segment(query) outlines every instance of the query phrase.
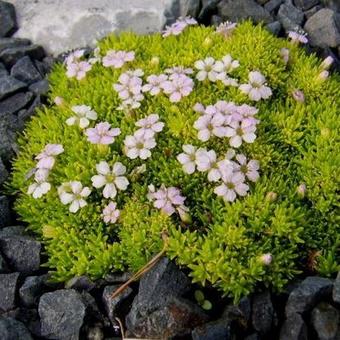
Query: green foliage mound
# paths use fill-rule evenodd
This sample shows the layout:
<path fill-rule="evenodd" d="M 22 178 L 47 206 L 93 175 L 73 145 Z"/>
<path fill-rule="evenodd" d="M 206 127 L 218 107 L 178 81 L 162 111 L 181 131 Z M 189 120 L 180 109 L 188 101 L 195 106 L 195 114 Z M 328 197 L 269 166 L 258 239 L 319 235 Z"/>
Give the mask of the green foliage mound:
<path fill-rule="evenodd" d="M 275 38 L 262 27 L 245 22 L 238 25 L 229 37 L 216 33 L 214 28 L 188 26 L 180 35 L 164 37 L 160 34 L 141 36 L 130 33 L 109 36 L 97 44 L 102 58 L 110 50 L 135 51 L 135 58 L 120 68 L 106 67 L 100 62 L 95 63 L 82 80 L 67 76 L 65 65 L 57 64 L 50 76 L 50 106 L 41 108 L 29 123 L 19 140 L 20 152 L 15 162 L 11 188 L 18 196 L 15 209 L 28 226 L 44 242 L 48 258 L 47 264 L 56 281 L 65 281 L 76 275 L 86 274 L 95 280 L 112 271 L 127 270 L 136 271 L 163 248 L 165 232 L 167 236 L 167 255 L 189 270 L 193 281 L 203 285 L 210 284 L 236 300 L 263 284 L 279 291 L 294 276 L 310 267 L 328 275 L 339 268 L 339 169 L 340 163 L 339 76 L 334 74 L 325 79 L 320 74 L 323 70 L 319 60 L 288 40 Z M 235 151 L 259 162 L 259 179 L 255 182 L 248 182 L 249 192 L 229 203 L 213 191 L 219 183 L 207 181 L 207 172 L 185 173 L 177 157 L 185 143 L 214 151 L 220 159 L 230 150 L 229 139 L 213 136 L 207 141 L 199 141 L 194 123 L 202 114 L 193 109 L 196 103 L 212 105 L 221 100 L 239 105 L 247 104 L 258 108 L 256 138 L 253 143 L 243 143 Z M 146 92 L 139 108 L 120 110 L 122 100 L 113 88 L 121 74 L 129 70 L 143 69 L 143 85 L 149 75 L 165 73 L 166 68 L 181 66 L 194 69 L 194 74 L 187 75 L 195 82 L 192 92 L 177 102 L 171 102 L 167 94 L 152 95 Z M 240 62 L 231 75 L 241 84 L 247 84 L 249 72 L 260 71 L 273 93 L 268 99 L 253 101 L 236 86 L 226 86 L 220 81 L 196 80 L 195 62 L 210 57 L 220 61 L 227 53 Z M 157 144 L 151 151 L 151 157 L 130 159 L 124 150 L 124 139 L 137 130 L 135 122 L 156 112 L 165 128 L 155 136 Z M 87 105 L 98 114 L 96 121 L 90 120 L 90 129 L 100 122 L 107 122 L 114 128 L 120 128 L 121 132 L 109 146 L 90 143 L 83 129 L 76 125 L 67 125 L 65 121 L 74 115 L 71 108 L 77 105 Z M 103 188 L 94 188 L 90 179 L 97 174 L 96 165 L 103 160 L 111 166 L 118 161 L 126 167 L 127 189 L 119 191 L 113 200 L 102 197 Z M 34 180 L 32 169 L 38 164 L 36 158 L 46 144 L 62 144 L 64 151 L 55 157 L 55 163 L 47 178 L 52 188 L 39 199 L 27 193 Z M 188 210 L 170 215 L 155 207 L 148 194 L 150 185 L 179 188 Z M 74 213 L 69 210 L 70 205 L 61 203 L 58 187 L 70 181 L 78 181 L 92 190 L 86 205 Z M 110 201 L 115 201 L 121 214 L 115 223 L 104 223 L 103 210 Z M 298 100 L 292 95 L 297 89 L 303 92 L 304 100 Z M 288 64 L 282 58 L 282 47 L 289 50 Z M 57 96 L 63 99 L 57 106 L 52 103 Z"/>

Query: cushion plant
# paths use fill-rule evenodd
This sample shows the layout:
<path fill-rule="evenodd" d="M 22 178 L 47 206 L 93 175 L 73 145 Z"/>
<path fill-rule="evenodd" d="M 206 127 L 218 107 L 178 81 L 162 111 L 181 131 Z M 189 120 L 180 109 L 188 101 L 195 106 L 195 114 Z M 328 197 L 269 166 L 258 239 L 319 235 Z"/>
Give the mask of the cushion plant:
<path fill-rule="evenodd" d="M 20 151 L 15 163 L 11 190 L 18 194 L 16 209 L 20 216 L 45 244 L 53 280 L 64 281 L 76 275 L 85 274 L 96 280 L 111 271 L 129 270 L 137 271 L 166 245 L 167 255 L 189 270 L 193 281 L 203 285 L 210 284 L 237 300 L 263 284 L 279 291 L 294 276 L 310 267 L 328 275 L 339 268 L 339 159 L 339 78 L 337 74 L 329 75 L 330 57 L 321 63 L 314 55 L 308 55 L 298 45 L 305 42 L 306 36 L 291 31 L 290 40 L 275 38 L 261 26 L 253 26 L 249 21 L 238 24 L 226 23 L 217 28 L 196 26 L 194 19 L 184 18 L 167 28 L 164 33 L 142 36 L 131 33 L 111 35 L 99 42 L 93 57 L 86 59 L 82 50 L 70 54 L 64 64 L 56 64 L 50 76 L 50 106 L 41 108 L 28 124 L 24 133 L 19 139 Z"/>

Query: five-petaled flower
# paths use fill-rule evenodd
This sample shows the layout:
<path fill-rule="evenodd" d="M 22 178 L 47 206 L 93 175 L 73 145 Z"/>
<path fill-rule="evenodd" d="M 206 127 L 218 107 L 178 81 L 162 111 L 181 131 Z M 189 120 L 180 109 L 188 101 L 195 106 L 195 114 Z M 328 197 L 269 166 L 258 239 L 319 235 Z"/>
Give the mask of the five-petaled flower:
<path fill-rule="evenodd" d="M 124 152 L 128 158 L 133 159 L 140 158 L 144 160 L 151 157 L 151 150 L 156 146 L 156 142 L 153 136 L 148 138 L 145 135 L 143 130 L 137 130 L 134 135 L 130 135 L 125 138 L 124 143 Z"/>
<path fill-rule="evenodd" d="M 76 213 L 80 209 L 87 205 L 86 198 L 90 195 L 91 191 L 88 187 L 83 187 L 82 183 L 78 181 L 72 181 L 67 183 L 63 183 L 58 189 L 58 192 L 61 203 L 65 205 L 69 205 L 69 212 Z"/>
<path fill-rule="evenodd" d="M 224 85 L 229 86 L 237 86 L 238 84 L 237 80 L 229 76 L 230 72 L 239 67 L 239 61 L 237 60 L 233 60 L 233 59 L 229 54 L 225 56 L 220 60 L 216 61 L 214 65 L 213 64 L 213 69 L 217 74 L 217 79 L 221 81 Z"/>
<path fill-rule="evenodd" d="M 103 213 L 102 214 L 104 222 L 108 224 L 110 223 L 112 224 L 116 223 L 120 215 L 120 211 L 116 208 L 117 204 L 115 202 L 111 202 L 103 209 Z"/>
<path fill-rule="evenodd" d="M 163 122 L 159 121 L 159 115 L 157 114 L 150 114 L 150 115 L 142 119 L 139 120 L 134 124 L 141 129 L 136 130 L 141 132 L 144 133 L 144 138 L 150 138 L 154 137 L 155 134 L 161 132 L 163 129 L 165 124 Z"/>
<path fill-rule="evenodd" d="M 162 85 L 163 91 L 168 95 L 171 102 L 179 102 L 182 98 L 183 97 L 187 96 L 192 92 L 194 84 L 191 78 L 183 74 L 173 74 L 173 77 L 167 81 L 163 82 Z"/>
<path fill-rule="evenodd" d="M 259 72 L 257 71 L 253 71 L 249 73 L 249 81 L 247 84 L 243 84 L 239 86 L 239 88 L 243 93 L 248 95 L 248 96 L 251 100 L 258 101 L 262 98 L 264 99 L 268 99 L 272 94 L 272 93 L 271 89 L 267 86 L 266 85 L 266 80 L 264 76 Z"/>
<path fill-rule="evenodd" d="M 40 153 L 34 158 L 39 161 L 38 162 L 36 167 L 39 169 L 46 169 L 50 170 L 53 168 L 55 161 L 55 156 L 56 156 L 64 152 L 64 149 L 62 145 L 58 144 L 47 144 L 41 153 Z"/>
<path fill-rule="evenodd" d="M 162 84 L 166 81 L 168 80 L 168 76 L 164 74 L 159 74 L 161 75 L 151 75 L 147 77 L 147 81 L 148 83 L 143 86 L 142 89 L 143 92 L 148 92 L 153 96 L 159 94 L 162 90 Z"/>
<path fill-rule="evenodd" d="M 71 78 L 75 77 L 78 80 L 80 80 L 86 77 L 86 73 L 91 70 L 92 66 L 89 62 L 85 61 L 79 61 L 75 62 L 69 63 L 67 65 L 67 71 L 66 73 L 67 77 Z"/>
<path fill-rule="evenodd" d="M 86 128 L 90 123 L 90 120 L 96 120 L 98 115 L 97 114 L 92 108 L 86 105 L 77 105 L 72 107 L 71 109 L 75 114 L 76 115 L 71 117 L 66 120 L 66 124 L 70 126 L 73 125 L 77 125 L 82 129 Z"/>
<path fill-rule="evenodd" d="M 248 163 L 246 156 L 242 154 L 237 154 L 236 157 L 237 162 L 233 162 L 234 170 L 235 173 L 239 172 L 246 176 L 250 181 L 255 182 L 258 180 L 259 176 L 258 169 L 259 171 L 259 162 L 256 160 L 250 160 Z"/>
<path fill-rule="evenodd" d="M 205 114 L 201 116 L 196 120 L 194 124 L 194 128 L 198 130 L 198 139 L 204 142 L 208 141 L 212 135 L 222 138 L 226 136 L 227 128 L 225 125 L 225 116 L 220 113 L 216 113 L 212 115 L 210 114 Z"/>
<path fill-rule="evenodd" d="M 226 38 L 230 37 L 232 33 L 235 29 L 237 25 L 238 24 L 228 21 L 225 22 L 220 24 L 216 29 L 216 33 L 220 34 L 225 38 Z"/>
<path fill-rule="evenodd" d="M 198 68 L 198 72 L 196 75 L 196 79 L 200 81 L 204 81 L 202 80 L 208 79 L 213 82 L 217 82 L 217 76 L 218 72 L 214 70 L 215 64 L 215 59 L 211 57 L 207 57 L 206 59 L 196 61 L 194 65 L 197 70 Z"/>
<path fill-rule="evenodd" d="M 183 167 L 183 171 L 188 174 L 191 174 L 195 172 L 196 168 L 196 152 L 197 148 L 195 146 L 188 144 L 186 144 L 182 146 L 182 148 L 184 152 L 180 154 L 177 156 L 177 160 L 181 163 Z"/>
<path fill-rule="evenodd" d="M 244 183 L 244 179 L 245 179 L 244 175 L 239 172 L 236 173 L 232 172 L 228 172 L 222 176 L 223 183 L 218 186 L 214 189 L 214 193 L 219 196 L 221 196 L 224 200 L 228 202 L 232 202 L 236 199 L 237 195 L 246 196 L 249 189 L 248 185 Z"/>
<path fill-rule="evenodd" d="M 134 60 L 136 54 L 132 51 L 127 52 L 125 51 L 121 51 L 109 50 L 102 60 L 103 66 L 106 67 L 121 68 L 126 62 L 130 62 Z"/>
<path fill-rule="evenodd" d="M 114 141 L 116 136 L 120 135 L 121 131 L 119 128 L 111 128 L 111 125 L 107 122 L 103 122 L 96 124 L 95 128 L 89 128 L 85 130 L 85 133 L 88 138 L 88 141 L 93 144 L 101 144 L 105 145 L 112 144 Z"/>
<path fill-rule="evenodd" d="M 226 129 L 226 136 L 230 138 L 229 142 L 230 146 L 237 148 L 241 146 L 243 141 L 247 143 L 253 143 L 256 138 L 255 132 L 256 130 L 256 126 L 250 122 L 245 120 L 244 119 L 241 123 L 237 121 L 233 121 L 229 123 L 229 125 Z"/>
<path fill-rule="evenodd" d="M 49 173 L 49 169 L 37 169 L 35 173 L 35 182 L 30 185 L 27 192 L 30 196 L 31 194 L 34 199 L 40 198 L 48 192 L 51 188 L 51 184 L 47 181 Z"/>

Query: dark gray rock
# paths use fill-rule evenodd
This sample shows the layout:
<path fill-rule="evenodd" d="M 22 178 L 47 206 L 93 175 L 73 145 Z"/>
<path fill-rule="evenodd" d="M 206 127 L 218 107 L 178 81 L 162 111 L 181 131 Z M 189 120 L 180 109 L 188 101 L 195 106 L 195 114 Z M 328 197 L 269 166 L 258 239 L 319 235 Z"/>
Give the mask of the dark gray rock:
<path fill-rule="evenodd" d="M 12 318 L 8 317 L 0 317 L 0 328 L 1 340 L 33 340 L 33 339 L 30 333 L 24 325 L 23 323 Z"/>
<path fill-rule="evenodd" d="M 225 20 L 229 20 L 234 22 L 238 21 L 242 19 L 246 19 L 250 18 L 256 23 L 262 22 L 267 23 L 272 22 L 273 19 L 269 12 L 253 0 L 240 0 L 236 1 L 232 0 L 224 0 L 218 4 L 218 14 Z"/>
<path fill-rule="evenodd" d="M 8 263 L 13 269 L 29 275 L 34 273 L 39 270 L 40 266 L 40 261 L 41 243 L 28 236 L 21 235 L 5 236 L 0 236 L 0 247 Z"/>
<path fill-rule="evenodd" d="M 6 226 L 10 223 L 11 219 L 11 215 L 9 205 L 8 198 L 5 196 L 0 196 L 0 228 L 2 228 Z M 1 148 L 1 144 L 0 146 Z"/>
<path fill-rule="evenodd" d="M 172 24 L 179 17 L 191 16 L 196 18 L 198 16 L 200 9 L 200 1 L 194 0 L 176 0 L 171 2 L 171 6 L 169 7 L 165 13 L 166 19 L 166 24 Z"/>
<path fill-rule="evenodd" d="M 283 2 L 285 0 L 271 0 L 269 1 L 265 4 L 264 8 L 269 12 L 275 11 Z"/>
<path fill-rule="evenodd" d="M 252 333 L 254 334 L 248 335 L 247 338 L 246 336 L 244 340 L 260 340 L 260 338 L 258 334 L 256 333 Z"/>
<path fill-rule="evenodd" d="M 253 301 L 252 323 L 255 330 L 261 334 L 264 335 L 268 334 L 272 328 L 274 320 L 274 315 L 275 311 L 272 303 L 270 293 L 265 291 L 264 293 L 258 294 L 254 296 Z"/>
<path fill-rule="evenodd" d="M 311 316 L 311 321 L 316 332 L 320 340 L 331 340 L 335 339 L 337 332 L 339 324 L 339 313 L 334 307 L 327 303 L 322 302 L 316 306 L 312 311 Z"/>
<path fill-rule="evenodd" d="M 280 6 L 277 16 L 280 21 L 286 32 L 293 30 L 296 30 L 296 28 L 301 26 L 304 20 L 304 13 L 300 10 L 295 7 L 291 2 L 286 2 Z"/>
<path fill-rule="evenodd" d="M 12 114 L 16 113 L 16 112 L 30 104 L 33 98 L 33 93 L 31 92 L 20 92 L 9 97 L 0 102 L 0 117 L 5 115 Z"/>
<path fill-rule="evenodd" d="M 3 163 L 2 159 L 0 157 L 0 187 L 4 184 L 7 179 L 9 175 L 9 174 L 4 164 Z M 1 216 L 1 212 L 0 214 Z"/>
<path fill-rule="evenodd" d="M 138 313 L 134 308 L 130 313 L 136 313 L 138 314 L 128 318 L 126 324 L 128 332 L 128 336 L 132 334 L 137 337 L 148 338 L 170 338 L 176 336 L 180 336 L 189 335 L 192 329 L 207 322 L 209 319 L 208 317 L 201 308 L 187 300 L 173 297 L 167 301 L 166 305 L 161 306 L 160 308 L 142 317 Z M 131 323 L 132 319 L 136 322 Z"/>
<path fill-rule="evenodd" d="M 128 272 L 123 272 L 125 273 L 111 273 L 107 274 L 104 278 L 104 284 L 111 283 L 123 283 L 129 280 L 132 276 L 132 274 Z"/>
<path fill-rule="evenodd" d="M 213 23 L 212 13 L 213 14 L 215 14 L 217 11 L 217 4 L 222 0 L 203 0 L 202 3 L 202 7 L 198 16 L 198 18 L 199 22 L 203 22 L 209 24 L 209 19 L 211 19 L 211 23 Z M 223 18 L 217 17 L 220 18 L 221 22 L 224 21 L 221 19 Z"/>
<path fill-rule="evenodd" d="M 275 21 L 275 22 L 270 23 L 266 25 L 267 30 L 271 32 L 272 34 L 277 35 L 280 33 L 282 27 L 280 22 L 279 21 Z"/>
<path fill-rule="evenodd" d="M 25 88 L 26 88 L 26 84 L 10 76 L 6 76 L 1 77 L 0 80 L 0 100 Z"/>
<path fill-rule="evenodd" d="M 324 7 L 318 5 L 314 7 L 313 7 L 310 9 L 306 11 L 304 11 L 304 12 L 306 19 L 308 19 L 321 9 Z"/>
<path fill-rule="evenodd" d="M 1 229 L 0 230 L 0 238 L 3 237 L 13 236 L 17 236 L 24 235 L 25 233 L 25 228 L 22 226 L 7 226 L 9 227 L 5 227 Z"/>
<path fill-rule="evenodd" d="M 252 308 L 250 299 L 247 297 L 243 297 L 240 301 L 238 305 L 228 305 L 223 312 L 221 319 L 227 320 L 226 321 L 227 324 L 233 323 L 231 324 L 237 324 L 238 328 L 241 329 L 245 330 L 248 328 L 251 317 L 251 308 Z"/>
<path fill-rule="evenodd" d="M 270 0 L 256 0 L 257 3 L 261 5 L 267 4 L 266 3 Z"/>
<path fill-rule="evenodd" d="M 45 282 L 47 278 L 45 274 L 41 276 L 30 276 L 26 278 L 23 284 L 20 288 L 19 291 L 19 295 L 21 303 L 26 307 L 32 307 L 37 305 L 39 297 L 44 293 L 44 289 L 46 289 Z"/>
<path fill-rule="evenodd" d="M 309 18 L 304 26 L 304 30 L 308 33 L 309 41 L 312 46 L 325 47 L 329 46 L 334 48 L 340 45 L 340 33 L 339 29 L 340 23 L 340 14 L 335 12 L 332 10 L 324 8 L 320 10 Z"/>
<path fill-rule="evenodd" d="M 0 78 L 1 78 L 8 75 L 8 72 L 4 65 L 5 64 L 0 63 Z"/>
<path fill-rule="evenodd" d="M 216 15 L 212 15 L 211 18 L 210 24 L 215 26 L 219 26 L 223 21 L 223 20 L 220 16 Z"/>
<path fill-rule="evenodd" d="M 1 254 L 0 252 L 0 274 L 7 273 L 9 270 L 8 266 L 5 260 Z"/>
<path fill-rule="evenodd" d="M 19 131 L 23 130 L 25 121 L 34 115 L 37 107 L 39 107 L 41 104 L 41 99 L 39 95 L 33 100 L 32 104 L 26 109 L 22 110 L 20 110 L 17 114 L 19 122 L 18 123 L 17 128 Z"/>
<path fill-rule="evenodd" d="M 9 274 L 0 274 L 0 311 L 4 311 L 5 312 L 14 308 L 15 308 L 16 298 L 17 289 L 18 287 L 19 273 L 11 273 Z"/>
<path fill-rule="evenodd" d="M 57 291 L 43 294 L 40 299 L 38 310 L 41 321 L 41 335 L 48 339 L 79 339 L 79 332 L 84 320 L 85 314 L 85 306 L 79 293 L 74 290 L 59 290 Z"/>
<path fill-rule="evenodd" d="M 13 115 L 7 115 L 4 117 L 0 117 L 0 156 L 4 163 L 8 163 L 14 155 L 17 149 L 15 140 L 16 140 L 15 130 L 18 125 L 17 117 Z M 3 224 L 2 220 L 1 203 L 0 204 L 0 229 Z"/>
<path fill-rule="evenodd" d="M 318 0 L 294 0 L 294 5 L 298 8 L 304 11 L 311 9 L 314 6 L 318 5 L 321 2 Z"/>
<path fill-rule="evenodd" d="M 32 84 L 29 86 L 29 90 L 36 94 L 37 95 L 46 95 L 49 90 L 49 84 L 48 80 L 44 79 L 42 80 L 41 80 Z"/>
<path fill-rule="evenodd" d="M 197 327 L 193 330 L 191 335 L 193 340 L 215 340 L 220 339 L 227 340 L 232 339 L 230 332 L 230 325 L 224 319 L 220 319 L 222 320 L 219 320 L 207 323 L 201 326 Z"/>
<path fill-rule="evenodd" d="M 280 333 L 279 340 L 308 340 L 307 327 L 305 323 L 300 314 L 291 314 L 285 321 L 281 329 Z"/>
<path fill-rule="evenodd" d="M 18 60 L 11 69 L 11 76 L 12 76 L 17 79 L 24 82 L 29 85 L 38 81 L 42 79 L 42 77 L 31 60 L 29 56 L 24 56 L 24 57 Z"/>
<path fill-rule="evenodd" d="M 0 37 L 4 37 L 12 35 L 17 29 L 16 15 L 14 5 L 7 2 L 1 1 L 0 2 Z"/>
<path fill-rule="evenodd" d="M 322 0 L 322 2 L 324 6 L 337 12 L 340 12 L 340 4 L 339 0 Z"/>
<path fill-rule="evenodd" d="M 87 291 L 91 291 L 96 286 L 95 283 L 86 276 L 76 276 L 65 283 L 65 288 L 70 289 L 83 290 Z"/>
<path fill-rule="evenodd" d="M 0 53 L 0 61 L 1 61 L 9 68 L 13 66 L 18 60 L 25 56 L 29 56 L 32 59 L 36 59 L 41 60 L 45 55 L 44 48 L 43 50 L 42 46 L 36 45 L 30 45 L 28 46 L 22 46 L 18 47 L 8 48 L 4 50 Z"/>
<path fill-rule="evenodd" d="M 106 286 L 103 292 L 102 299 L 105 309 L 110 320 L 113 322 L 118 315 L 119 310 L 121 307 L 131 295 L 133 291 L 130 287 L 129 287 L 116 297 L 112 299 L 112 294 L 121 286 L 119 285 L 114 285 L 110 286 Z"/>
<path fill-rule="evenodd" d="M 322 298 L 327 298 L 331 295 L 333 284 L 331 280 L 326 278 L 316 277 L 307 277 L 301 284 L 290 293 L 286 306 L 285 312 L 287 317 L 291 315 L 295 315 L 298 313 L 304 313 L 310 311 Z"/>
<path fill-rule="evenodd" d="M 86 339 L 89 340 L 103 340 L 105 339 L 104 334 L 102 327 L 94 326 L 96 327 L 91 327 L 87 330 L 86 335 Z"/>
<path fill-rule="evenodd" d="M 0 52 L 8 48 L 12 48 L 17 47 L 27 46 L 31 44 L 30 40 L 26 39 L 18 38 L 0 38 Z"/>
<path fill-rule="evenodd" d="M 339 304 L 340 304 L 340 272 L 338 272 L 336 279 L 334 282 L 333 291 L 332 293 L 333 301 Z"/>

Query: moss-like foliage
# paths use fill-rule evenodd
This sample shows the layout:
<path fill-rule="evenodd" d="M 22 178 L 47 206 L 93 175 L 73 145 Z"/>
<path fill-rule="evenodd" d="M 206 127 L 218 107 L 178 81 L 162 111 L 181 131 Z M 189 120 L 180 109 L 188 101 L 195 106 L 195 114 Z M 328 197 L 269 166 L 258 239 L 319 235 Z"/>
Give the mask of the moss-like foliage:
<path fill-rule="evenodd" d="M 110 271 L 130 269 L 136 271 L 163 248 L 162 234 L 168 234 L 168 256 L 189 269 L 194 282 L 213 285 L 223 293 L 236 299 L 251 292 L 259 283 L 279 291 L 295 275 L 307 268 L 311 255 L 317 253 L 316 266 L 321 262 L 323 273 L 329 274 L 338 268 L 339 250 L 339 195 L 340 163 L 339 76 L 334 74 L 323 80 L 320 76 L 320 61 L 313 55 L 307 55 L 304 50 L 287 40 L 275 38 L 262 27 L 245 22 L 239 25 L 227 39 L 209 27 L 188 27 L 181 35 L 164 38 L 159 34 L 144 36 L 127 33 L 118 36 L 112 35 L 99 42 L 100 54 L 104 57 L 109 50 L 135 51 L 135 60 L 116 70 L 96 62 L 83 80 L 67 77 L 64 65 L 57 64 L 50 76 L 51 90 L 51 106 L 41 108 L 28 124 L 24 133 L 19 139 L 20 153 L 14 163 L 14 173 L 11 187 L 18 196 L 15 210 L 45 244 L 48 257 L 47 265 L 56 281 L 64 281 L 76 275 L 87 274 L 93 278 L 100 278 Z M 193 110 L 195 103 L 200 102 L 205 106 L 215 104 L 218 100 L 256 106 L 258 123 L 255 143 L 245 143 L 236 151 L 260 162 L 260 176 L 256 183 L 250 184 L 250 192 L 244 197 L 239 197 L 233 202 L 225 202 L 213 192 L 217 184 L 207 181 L 207 173 L 186 174 L 176 157 L 181 151 L 184 143 L 215 150 L 218 155 L 223 155 L 230 147 L 227 139 L 215 137 L 204 143 L 197 138 L 197 130 L 192 126 L 201 114 Z M 153 96 L 147 93 L 140 107 L 127 114 L 124 110 L 117 110 L 122 101 L 112 86 L 125 70 L 141 68 L 144 72 L 143 81 L 151 74 L 162 74 L 166 68 L 180 65 L 193 68 L 196 61 L 210 56 L 218 60 L 228 53 L 241 65 L 232 72 L 241 85 L 247 83 L 250 70 L 262 72 L 273 93 L 269 99 L 253 102 L 236 87 L 224 86 L 221 82 L 197 81 L 193 74 L 194 90 L 175 104 L 164 94 Z M 101 160 L 111 164 L 119 161 L 127 167 L 126 175 L 130 183 L 126 191 L 119 191 L 115 199 L 120 212 L 120 219 L 114 224 L 103 223 L 102 212 L 109 200 L 102 197 L 102 189 L 92 188 L 91 177 L 97 174 L 96 166 Z M 157 144 L 148 160 L 130 159 L 123 152 L 124 139 L 136 130 L 135 121 L 155 112 L 165 124 L 163 131 L 156 135 Z M 85 134 L 78 126 L 69 126 L 64 122 L 73 115 L 70 107 L 83 104 L 89 106 L 98 113 L 97 122 L 90 122 L 91 128 L 98 122 L 108 122 L 122 131 L 114 143 L 104 147 L 89 143 Z M 37 164 L 35 158 L 48 143 L 62 144 L 65 151 L 57 156 L 49 177 L 51 188 L 42 198 L 35 199 L 26 192 L 34 180 L 27 175 Z M 158 188 L 162 185 L 179 188 L 189 210 L 191 222 L 183 223 L 177 213 L 169 216 L 154 207 L 147 197 L 149 184 Z M 61 183 L 79 181 L 92 190 L 85 207 L 72 214 L 68 206 L 61 203 L 57 190 Z M 302 103 L 293 98 L 292 91 L 302 90 L 306 99 Z M 289 63 L 284 62 L 280 53 L 281 48 L 289 48 Z M 53 99 L 58 96 L 64 99 L 64 105 L 53 105 Z M 269 264 L 263 261 L 263 254 L 271 254 L 272 260 Z M 141 173 L 135 169 L 142 164 L 146 164 L 146 171 Z M 305 183 L 306 191 L 299 194 L 296 188 Z"/>

